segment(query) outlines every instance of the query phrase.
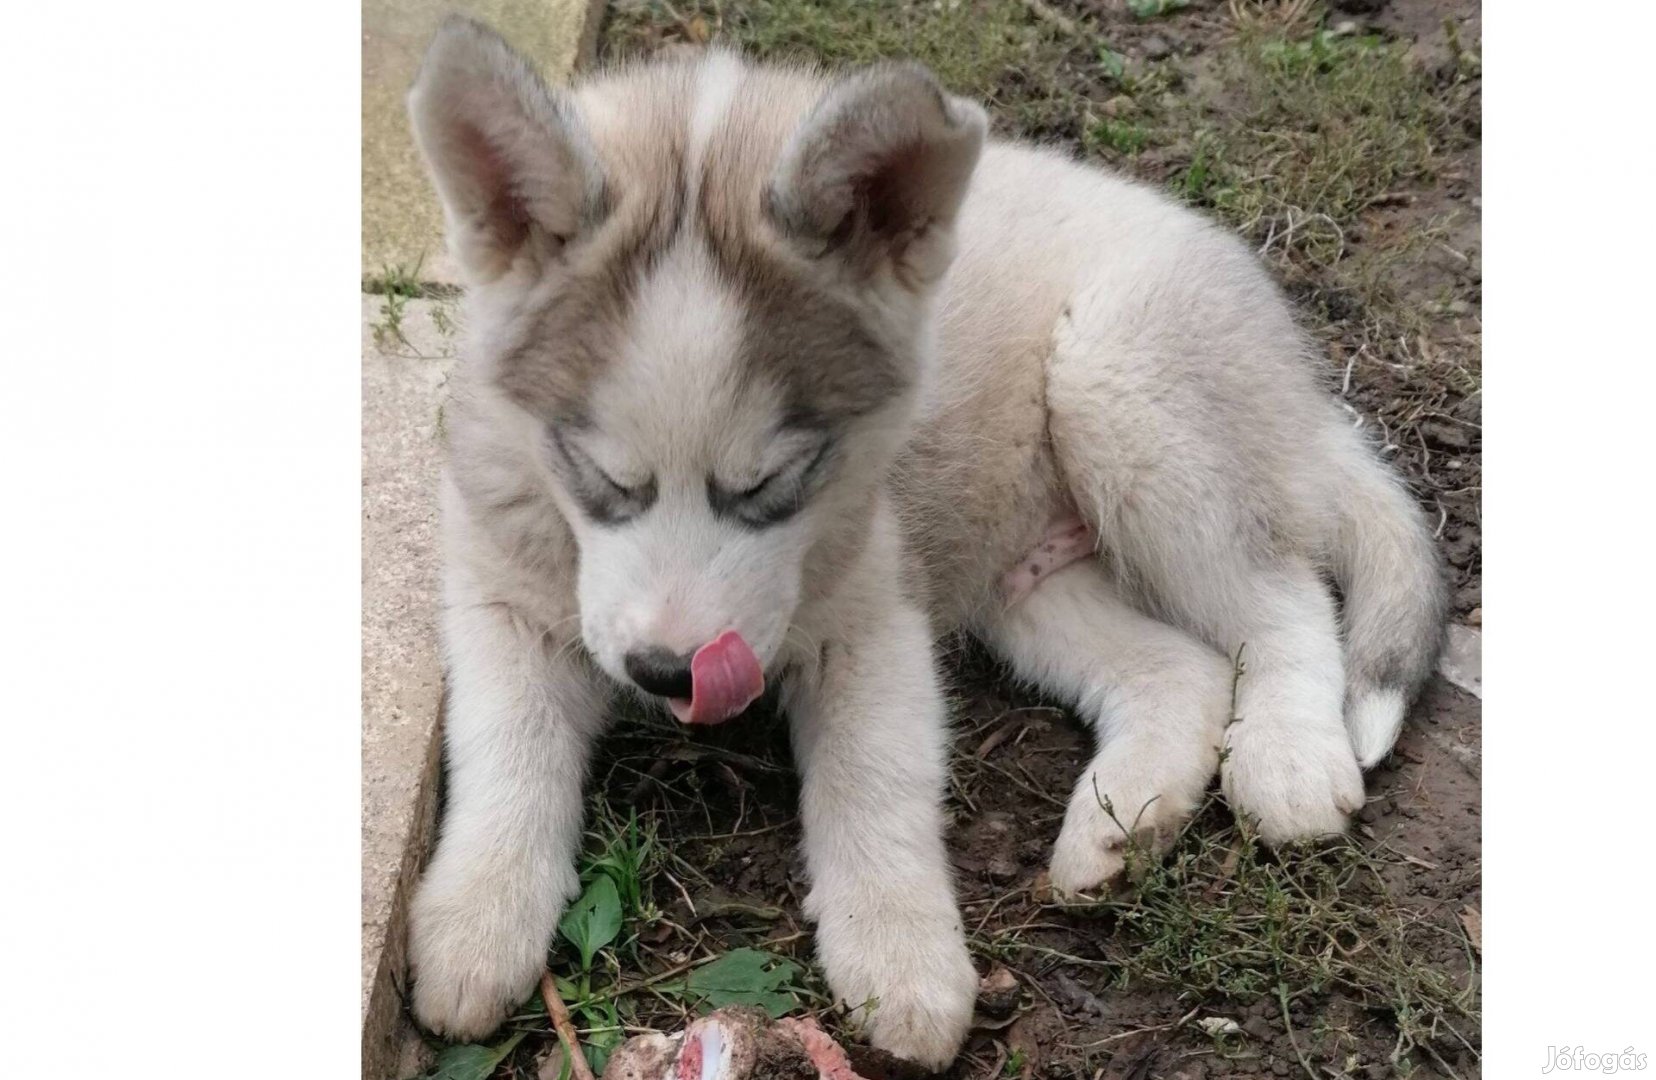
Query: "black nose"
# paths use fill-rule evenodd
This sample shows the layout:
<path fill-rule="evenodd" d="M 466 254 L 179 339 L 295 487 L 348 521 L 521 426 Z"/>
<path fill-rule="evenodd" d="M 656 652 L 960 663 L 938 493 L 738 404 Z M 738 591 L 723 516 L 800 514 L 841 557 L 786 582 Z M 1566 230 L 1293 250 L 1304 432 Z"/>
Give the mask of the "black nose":
<path fill-rule="evenodd" d="M 625 654 L 624 665 L 627 674 L 642 690 L 658 696 L 685 699 L 692 697 L 693 684 L 689 659 L 674 654 L 664 648 L 652 647 Z"/>

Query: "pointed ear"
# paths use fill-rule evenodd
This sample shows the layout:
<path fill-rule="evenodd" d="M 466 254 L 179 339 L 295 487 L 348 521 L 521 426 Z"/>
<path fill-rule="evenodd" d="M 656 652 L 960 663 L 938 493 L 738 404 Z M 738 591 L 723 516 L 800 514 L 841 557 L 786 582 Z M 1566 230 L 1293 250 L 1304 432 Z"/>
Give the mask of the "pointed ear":
<path fill-rule="evenodd" d="M 856 276 L 867 277 L 886 265 L 912 290 L 938 280 L 953 256 L 953 225 L 980 152 L 988 122 L 979 106 L 946 93 L 927 69 L 915 64 L 879 65 L 841 80 L 824 96 L 787 144 L 767 191 L 766 209 L 781 232 L 811 258 L 839 258 Z"/>
<path fill-rule="evenodd" d="M 539 258 L 552 257 L 567 243 L 600 224 L 608 208 L 603 174 L 579 116 L 567 98 L 548 89 L 530 65 L 490 29 L 472 20 L 452 16 L 444 22 L 428 50 L 408 99 L 413 130 L 444 208 L 450 249 L 469 279 L 482 284 L 501 276 L 521 253 Z"/>

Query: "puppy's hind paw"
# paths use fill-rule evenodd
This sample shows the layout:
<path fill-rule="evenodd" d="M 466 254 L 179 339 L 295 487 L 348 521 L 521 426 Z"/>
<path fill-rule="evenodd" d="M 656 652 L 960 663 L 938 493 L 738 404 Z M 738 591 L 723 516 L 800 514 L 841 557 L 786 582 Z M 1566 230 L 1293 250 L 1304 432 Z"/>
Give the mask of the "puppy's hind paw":
<path fill-rule="evenodd" d="M 1222 790 L 1234 811 L 1257 822 L 1260 838 L 1271 845 L 1343 834 L 1349 815 L 1361 807 L 1365 796 L 1362 775 L 1350 744 L 1335 731 L 1334 737 L 1296 742 L 1236 738 L 1221 770 Z"/>
<path fill-rule="evenodd" d="M 1210 754 L 1199 769 L 1169 777 L 1161 783 L 1146 782 L 1141 761 L 1126 762 L 1102 760 L 1094 763 L 1082 777 L 1074 791 L 1049 865 L 1053 888 L 1062 895 L 1093 891 L 1130 871 L 1140 874 L 1145 867 L 1128 863 L 1161 858 L 1199 802 L 1206 779 L 1211 777 L 1212 762 Z"/>

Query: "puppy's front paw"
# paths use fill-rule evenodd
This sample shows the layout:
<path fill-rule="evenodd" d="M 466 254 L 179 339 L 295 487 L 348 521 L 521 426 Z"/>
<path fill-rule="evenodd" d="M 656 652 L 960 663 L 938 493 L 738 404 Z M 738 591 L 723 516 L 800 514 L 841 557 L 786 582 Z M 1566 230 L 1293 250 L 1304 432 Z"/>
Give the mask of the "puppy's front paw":
<path fill-rule="evenodd" d="M 1349 815 L 1363 806 L 1364 786 L 1357 759 L 1342 726 L 1323 725 L 1326 731 L 1305 725 L 1258 726 L 1250 730 L 1248 719 L 1230 727 L 1229 752 L 1221 770 L 1223 792 L 1234 811 L 1257 821 L 1260 838 L 1272 845 L 1344 833 Z"/>
<path fill-rule="evenodd" d="M 936 1071 L 952 1062 L 968 1034 L 976 998 L 977 976 L 967 951 L 959 918 L 952 914 L 939 918 L 870 918 L 860 927 L 855 916 L 840 915 L 833 930 L 826 933 L 819 927 L 819 943 L 828 978 L 837 998 L 853 1009 L 853 1017 L 861 1020 L 872 1046 Z"/>
<path fill-rule="evenodd" d="M 529 997 L 543 969 L 556 912 L 562 907 L 562 896 L 526 898 L 493 881 L 451 882 L 435 871 L 422 883 L 410 910 L 409 953 L 413 979 L 412 1008 L 417 1021 L 433 1032 L 460 1041 L 477 1041 L 494 1031 L 507 1016 L 510 1008 Z"/>

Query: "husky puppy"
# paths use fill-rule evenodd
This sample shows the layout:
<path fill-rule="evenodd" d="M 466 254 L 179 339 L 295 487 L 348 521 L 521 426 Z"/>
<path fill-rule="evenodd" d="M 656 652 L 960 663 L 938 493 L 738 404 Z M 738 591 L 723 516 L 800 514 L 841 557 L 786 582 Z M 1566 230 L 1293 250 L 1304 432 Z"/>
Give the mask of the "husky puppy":
<path fill-rule="evenodd" d="M 449 803 L 438 844 L 410 911 L 414 1013 L 430 1029 L 463 1039 L 487 1035 L 534 986 L 561 911 L 576 892 L 583 778 L 615 688 L 650 695 L 690 723 L 727 719 L 774 681 L 792 729 L 818 955 L 836 996 L 857 1010 L 874 1045 L 933 1067 L 951 1061 L 969 1028 L 976 986 L 943 843 L 947 718 L 933 643 L 953 630 L 977 635 L 1026 681 L 1071 704 L 1099 736 L 1051 855 L 1052 884 L 1068 892 L 1098 887 L 1123 869 L 1123 821 L 1150 844 L 1172 835 L 1218 771 L 1229 804 L 1275 843 L 1339 832 L 1365 797 L 1361 769 L 1385 756 L 1437 651 L 1445 601 L 1432 539 L 1418 510 L 1327 395 L 1288 304 L 1239 239 L 1158 193 L 1044 149 L 986 138 L 986 115 L 913 64 L 885 64 L 843 76 L 754 65 L 719 50 L 626 68 L 553 90 L 491 30 L 456 19 L 439 31 L 410 96 L 413 126 L 446 212 L 449 247 L 469 280 L 463 352 L 446 415 L 451 455 L 442 493 Z"/>

